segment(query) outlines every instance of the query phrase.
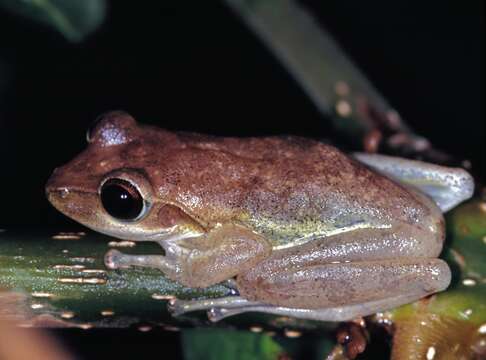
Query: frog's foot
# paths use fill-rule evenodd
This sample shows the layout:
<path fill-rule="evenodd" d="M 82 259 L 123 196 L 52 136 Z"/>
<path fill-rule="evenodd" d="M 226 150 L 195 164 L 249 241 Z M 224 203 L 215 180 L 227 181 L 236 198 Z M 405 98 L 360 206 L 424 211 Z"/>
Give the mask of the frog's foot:
<path fill-rule="evenodd" d="M 395 157 L 375 154 L 355 153 L 354 157 L 361 162 L 380 172 L 397 179 L 402 182 L 417 188 L 432 198 L 442 211 L 445 212 L 454 207 L 461 202 L 468 199 L 472 196 L 474 189 L 474 181 L 472 177 L 468 172 L 461 168 L 451 168 L 423 162 Z"/>
<path fill-rule="evenodd" d="M 126 254 L 114 249 L 110 249 L 105 255 L 104 261 L 107 268 L 112 269 L 122 269 L 127 268 L 134 266 L 157 268 L 165 273 L 173 273 L 175 270 L 175 264 L 169 260 L 166 256 L 160 255 L 132 255 Z"/>

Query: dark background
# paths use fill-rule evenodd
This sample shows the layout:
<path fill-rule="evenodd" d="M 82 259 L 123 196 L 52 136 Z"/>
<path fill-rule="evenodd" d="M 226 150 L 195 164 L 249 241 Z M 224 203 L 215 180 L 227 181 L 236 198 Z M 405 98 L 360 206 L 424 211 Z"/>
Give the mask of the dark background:
<path fill-rule="evenodd" d="M 332 138 L 334 134 L 328 121 L 320 115 L 293 80 L 246 27 L 220 2 L 133 2 L 111 1 L 104 26 L 80 44 L 71 44 L 55 31 L 0 11 L 0 128 L 1 184 L 0 228 L 50 227 L 55 232 L 76 226 L 52 208 L 45 199 L 43 187 L 52 170 L 70 159 L 84 148 L 86 127 L 101 113 L 111 109 L 125 109 L 141 121 L 176 130 L 186 130 L 237 136 L 287 133 Z M 438 147 L 461 158 L 470 159 L 476 172 L 484 179 L 485 172 L 484 79 L 484 1 L 371 1 L 304 1 L 384 95 L 418 133 L 427 137 Z M 173 350 L 177 347 L 171 336 L 138 339 L 133 334 L 132 341 L 141 344 L 136 353 L 114 340 L 111 346 L 122 350 L 127 357 L 157 350 L 157 342 Z M 110 343 L 109 337 L 90 347 L 79 345 L 88 341 L 95 344 L 96 335 L 67 335 L 66 340 L 80 353 L 91 358 L 102 356 L 101 347 Z M 123 338 L 129 344 L 126 333 L 117 333 L 110 339 Z"/>
<path fill-rule="evenodd" d="M 4 64 L 3 80 L 9 79 L 0 98 L 0 150 L 2 165 L 0 181 L 2 192 L 0 226 L 46 226 L 67 224 L 65 218 L 52 209 L 44 198 L 43 187 L 52 170 L 67 161 L 84 148 L 86 127 L 101 113 L 111 109 L 126 109 L 142 122 L 154 123 L 166 128 L 219 134 L 248 135 L 288 133 L 333 138 L 329 123 L 321 116 L 296 84 L 261 44 L 221 2 L 146 2 L 135 5 L 131 2 L 112 2 L 103 27 L 79 45 L 70 44 L 57 32 L 0 11 L 0 59 Z M 373 82 L 417 132 L 431 139 L 436 146 L 460 157 L 471 159 L 475 167 L 484 175 L 484 48 L 484 6 L 482 1 L 388 2 L 337 1 L 305 1 Z"/>

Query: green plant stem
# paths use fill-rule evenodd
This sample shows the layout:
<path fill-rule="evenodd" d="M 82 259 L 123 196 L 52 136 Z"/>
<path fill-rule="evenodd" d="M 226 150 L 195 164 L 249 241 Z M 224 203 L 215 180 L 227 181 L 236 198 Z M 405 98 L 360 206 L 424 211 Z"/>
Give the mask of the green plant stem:
<path fill-rule="evenodd" d="M 7 231 L 0 234 L 0 288 L 15 292 L 17 299 L 16 310 L 23 308 L 23 323 L 44 326 L 46 318 L 53 327 L 74 326 L 123 327 L 146 321 L 157 324 L 170 324 L 172 320 L 166 309 L 167 299 L 174 296 L 185 299 L 222 296 L 229 291 L 220 285 L 205 289 L 189 289 L 169 280 L 158 270 L 139 268 L 120 270 L 106 270 L 103 261 L 104 255 L 109 248 L 108 244 L 119 245 L 119 242 L 108 242 L 111 239 L 93 234 L 83 235 L 77 240 L 57 240 L 48 235 L 22 233 Z M 162 251 L 151 244 L 137 244 L 136 246 L 124 248 L 123 252 L 134 253 L 148 252 L 155 253 Z M 76 237 L 76 234 L 64 234 L 59 237 Z M 4 293 L 3 298 L 12 298 Z"/>

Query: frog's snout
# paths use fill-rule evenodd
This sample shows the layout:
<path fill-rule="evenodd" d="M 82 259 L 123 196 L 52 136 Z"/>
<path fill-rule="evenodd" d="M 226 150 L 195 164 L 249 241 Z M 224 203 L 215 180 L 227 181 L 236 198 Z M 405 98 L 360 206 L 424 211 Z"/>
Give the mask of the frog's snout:
<path fill-rule="evenodd" d="M 100 221 L 99 216 L 100 211 L 96 195 L 96 193 L 86 191 L 82 188 L 76 186 L 66 185 L 66 181 L 59 182 L 53 173 L 53 180 L 49 179 L 45 189 L 46 196 L 51 205 L 59 211 L 70 218 L 83 224 L 89 227 L 96 225 Z"/>
<path fill-rule="evenodd" d="M 78 179 L 71 174 L 65 174 L 62 168 L 57 168 L 52 174 L 48 180 L 45 187 L 45 193 L 48 200 L 56 209 L 68 216 L 80 222 L 88 217 L 92 216 L 91 206 L 95 201 L 95 192 L 89 191 L 89 189 L 76 182 Z"/>
<path fill-rule="evenodd" d="M 64 202 L 74 194 L 92 194 L 96 193 L 96 179 L 92 182 L 87 181 L 82 171 L 66 171 L 70 169 L 65 167 L 59 167 L 55 169 L 49 178 L 46 184 L 45 189 L 46 196 L 53 205 L 59 201 Z"/>
<path fill-rule="evenodd" d="M 58 200 L 66 199 L 69 194 L 69 189 L 66 185 L 62 185 L 59 180 L 59 175 L 58 168 L 56 168 L 51 175 L 48 180 L 46 184 L 45 189 L 46 196 L 51 203 L 55 206 Z"/>

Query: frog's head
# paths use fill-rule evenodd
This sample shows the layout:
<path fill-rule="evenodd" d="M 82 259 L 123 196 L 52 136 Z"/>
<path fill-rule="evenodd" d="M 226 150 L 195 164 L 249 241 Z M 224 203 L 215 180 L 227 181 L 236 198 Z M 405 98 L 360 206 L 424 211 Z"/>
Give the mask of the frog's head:
<path fill-rule="evenodd" d="M 48 181 L 46 188 L 47 197 L 54 207 L 69 217 L 97 231 L 120 238 L 136 240 L 152 240 L 161 239 L 173 229 L 177 214 L 172 211 L 171 216 L 167 216 L 167 211 L 164 212 L 165 216 L 161 219 L 161 208 L 166 205 L 156 198 L 150 175 L 158 145 L 156 139 L 151 137 L 152 130 L 137 125 L 136 121 L 129 114 L 119 111 L 108 113 L 100 117 L 88 131 L 87 138 L 88 146 L 82 153 L 66 164 L 56 169 Z"/>

